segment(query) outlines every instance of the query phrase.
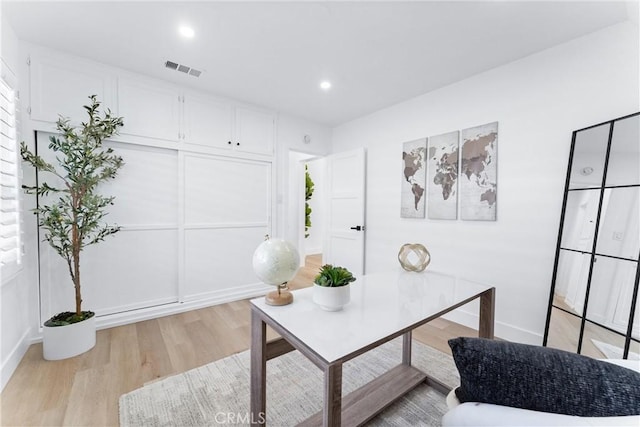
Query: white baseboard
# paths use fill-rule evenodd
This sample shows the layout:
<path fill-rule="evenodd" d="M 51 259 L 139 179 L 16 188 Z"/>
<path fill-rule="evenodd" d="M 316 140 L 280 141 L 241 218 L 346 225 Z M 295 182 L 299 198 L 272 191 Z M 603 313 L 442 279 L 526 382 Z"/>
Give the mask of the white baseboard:
<path fill-rule="evenodd" d="M 322 248 L 321 246 L 317 246 L 315 247 L 305 247 L 305 254 L 306 256 L 310 255 L 321 254 L 322 252 Z"/>
<path fill-rule="evenodd" d="M 543 337 L 541 334 L 526 330 L 502 322 L 496 321 L 495 324 L 494 335 L 499 338 L 509 341 L 535 345 L 541 345 Z M 479 314 L 459 309 L 442 316 L 446 319 L 477 330 L 479 323 Z"/>
<path fill-rule="evenodd" d="M 5 361 L 3 361 L 0 367 L 0 393 L 9 381 L 32 342 L 30 338 L 31 329 L 29 328 L 23 335 L 11 351 Z"/>
<path fill-rule="evenodd" d="M 232 292 L 228 290 L 188 296 L 183 302 L 177 302 L 151 307 L 96 317 L 96 328 L 99 330 L 138 322 L 180 313 L 211 306 L 243 299 L 261 296 L 274 289 L 274 287 L 263 284 L 254 284 L 235 288 Z M 31 341 L 33 343 L 42 341 L 42 331 L 41 328 Z"/>

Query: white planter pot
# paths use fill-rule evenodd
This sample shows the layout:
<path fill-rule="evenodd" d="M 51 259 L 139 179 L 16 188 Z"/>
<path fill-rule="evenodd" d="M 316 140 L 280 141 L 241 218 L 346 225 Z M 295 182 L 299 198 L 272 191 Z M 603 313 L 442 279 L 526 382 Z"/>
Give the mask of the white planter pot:
<path fill-rule="evenodd" d="M 342 310 L 343 306 L 350 302 L 350 285 L 338 287 L 325 287 L 314 284 L 313 295 L 313 301 L 326 311 L 337 311 Z"/>
<path fill-rule="evenodd" d="M 95 314 L 94 316 L 81 322 L 68 325 L 51 327 L 47 326 L 43 326 L 43 356 L 45 360 L 57 360 L 69 358 L 83 353 L 94 347 L 96 343 L 96 337 Z"/>

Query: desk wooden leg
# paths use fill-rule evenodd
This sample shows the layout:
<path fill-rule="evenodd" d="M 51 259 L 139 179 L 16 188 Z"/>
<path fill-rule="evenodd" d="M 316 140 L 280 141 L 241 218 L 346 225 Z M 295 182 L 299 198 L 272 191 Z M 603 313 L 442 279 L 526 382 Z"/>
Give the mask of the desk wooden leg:
<path fill-rule="evenodd" d="M 403 334 L 402 355 L 402 364 L 409 366 L 411 365 L 412 351 L 412 332 L 408 331 L 407 333 Z"/>
<path fill-rule="evenodd" d="M 493 339 L 494 335 L 495 302 L 495 288 L 492 288 L 480 295 L 480 306 L 479 329 L 479 337 Z"/>
<path fill-rule="evenodd" d="M 252 424 L 265 425 L 266 419 L 266 325 L 257 313 L 252 308 L 251 315 L 251 354 L 250 397 L 250 415 Z"/>
<path fill-rule="evenodd" d="M 324 401 L 323 422 L 323 426 L 327 427 L 331 426 L 340 427 L 341 423 L 342 401 L 342 364 L 338 363 L 338 364 L 328 366 L 325 371 L 324 386 Z"/>

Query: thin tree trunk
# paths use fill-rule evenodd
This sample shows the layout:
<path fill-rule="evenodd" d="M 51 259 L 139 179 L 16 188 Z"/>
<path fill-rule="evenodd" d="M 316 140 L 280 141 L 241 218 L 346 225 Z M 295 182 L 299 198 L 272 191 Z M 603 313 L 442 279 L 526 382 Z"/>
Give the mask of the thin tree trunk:
<path fill-rule="evenodd" d="M 76 315 L 81 316 L 82 312 L 81 305 L 82 301 L 81 297 L 80 274 L 80 251 L 79 232 L 77 224 L 72 225 L 72 246 L 73 266 L 74 270 L 73 279 L 75 291 Z"/>

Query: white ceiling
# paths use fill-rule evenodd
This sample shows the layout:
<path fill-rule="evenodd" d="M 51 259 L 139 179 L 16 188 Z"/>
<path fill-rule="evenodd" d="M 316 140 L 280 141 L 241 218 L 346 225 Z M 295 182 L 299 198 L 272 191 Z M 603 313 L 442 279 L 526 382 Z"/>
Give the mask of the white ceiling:
<path fill-rule="evenodd" d="M 631 7 L 623 1 L 522 1 L 338 2 L 221 2 L 127 1 L 39 2 L 2 0 L 2 12 L 20 39 L 208 92 L 272 108 L 278 111 L 334 126 L 594 31 L 626 20 Z M 183 63 L 205 72 L 197 78 L 163 68 L 166 60 Z M 176 33 L 180 23 L 187 23 L 195 29 L 194 39 L 185 40 Z M 318 88 L 322 79 L 330 80 L 334 86 L 327 93 Z"/>

